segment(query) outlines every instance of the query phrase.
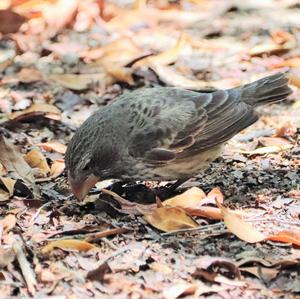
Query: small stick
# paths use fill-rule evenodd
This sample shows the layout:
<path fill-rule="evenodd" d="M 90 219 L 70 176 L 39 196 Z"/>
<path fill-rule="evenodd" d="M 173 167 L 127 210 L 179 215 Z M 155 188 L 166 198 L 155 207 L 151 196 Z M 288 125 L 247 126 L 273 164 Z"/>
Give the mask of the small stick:
<path fill-rule="evenodd" d="M 34 295 L 36 291 L 37 281 L 36 282 L 35 274 L 30 265 L 22 249 L 22 247 L 18 241 L 13 242 L 13 249 L 16 255 L 22 274 L 27 286 L 28 290 L 28 291 L 32 296 Z"/>

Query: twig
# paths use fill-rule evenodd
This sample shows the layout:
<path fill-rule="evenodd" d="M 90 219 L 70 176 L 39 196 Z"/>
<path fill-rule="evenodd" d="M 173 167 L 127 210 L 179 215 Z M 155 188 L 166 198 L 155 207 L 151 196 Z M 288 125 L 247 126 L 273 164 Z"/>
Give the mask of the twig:
<path fill-rule="evenodd" d="M 35 294 L 36 290 L 37 282 L 35 276 L 35 274 L 30 265 L 22 249 L 22 247 L 18 241 L 13 242 L 13 249 L 16 255 L 22 274 L 27 286 L 29 294 L 33 296 Z"/>
<path fill-rule="evenodd" d="M 216 229 L 225 229 L 225 227 L 224 223 L 215 223 L 217 224 L 207 225 L 203 227 L 200 226 L 200 227 L 193 228 L 181 229 L 175 231 L 163 233 L 162 232 L 161 236 L 168 236 L 173 235 L 178 233 L 195 232 L 203 232 L 210 231 Z"/>
<path fill-rule="evenodd" d="M 49 205 L 50 205 L 51 202 L 47 202 L 40 207 L 38 209 L 34 215 L 32 217 L 29 223 L 30 225 L 34 224 L 34 222 L 39 215 L 42 209 Z"/>

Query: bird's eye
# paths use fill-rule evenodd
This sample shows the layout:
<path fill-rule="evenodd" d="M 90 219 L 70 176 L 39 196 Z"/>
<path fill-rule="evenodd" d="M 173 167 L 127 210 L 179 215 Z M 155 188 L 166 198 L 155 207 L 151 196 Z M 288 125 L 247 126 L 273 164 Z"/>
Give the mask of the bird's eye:
<path fill-rule="evenodd" d="M 88 162 L 82 169 L 84 171 L 85 171 L 89 170 L 90 166 Z"/>

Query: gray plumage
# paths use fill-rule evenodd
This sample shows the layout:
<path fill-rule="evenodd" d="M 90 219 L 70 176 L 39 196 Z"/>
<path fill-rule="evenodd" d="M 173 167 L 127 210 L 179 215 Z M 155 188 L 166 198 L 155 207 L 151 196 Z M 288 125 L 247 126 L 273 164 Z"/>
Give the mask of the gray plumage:
<path fill-rule="evenodd" d="M 128 93 L 124 93 L 111 104 L 99 110 L 85 121 L 75 134 L 68 147 L 66 155 L 66 165 L 72 178 L 83 178 L 92 174 L 102 179 L 163 180 L 171 180 L 191 177 L 196 174 L 222 153 L 222 144 L 257 120 L 258 116 L 254 109 L 258 105 L 275 102 L 285 99 L 291 92 L 285 74 L 279 73 L 237 88 L 226 90 L 220 90 L 210 93 L 203 93 L 167 87 L 144 88 Z"/>

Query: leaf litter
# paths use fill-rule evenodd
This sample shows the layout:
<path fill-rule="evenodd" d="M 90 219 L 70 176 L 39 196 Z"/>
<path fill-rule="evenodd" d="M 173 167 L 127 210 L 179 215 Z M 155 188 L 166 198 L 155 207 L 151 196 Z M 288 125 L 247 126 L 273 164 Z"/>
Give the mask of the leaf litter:
<path fill-rule="evenodd" d="M 5 21 L 0 24 L 1 39 L 0 56 L 0 113 L 2 127 L 0 137 L 0 199 L 1 209 L 0 234 L 1 294 L 8 297 L 23 295 L 45 296 L 50 294 L 78 298 L 90 296 L 109 298 L 120 295 L 141 298 L 211 297 L 218 295 L 224 298 L 294 296 L 300 291 L 296 281 L 299 274 L 299 214 L 299 168 L 300 164 L 299 135 L 299 33 L 291 28 L 299 28 L 299 10 L 296 1 L 267 2 L 251 1 L 246 3 L 209 1 L 153 2 L 137 1 L 133 4 L 92 0 L 82 1 L 24 1 L 3 1 L 0 6 Z M 145 86 L 167 85 L 208 91 L 218 88 L 229 88 L 248 82 L 271 72 L 288 70 L 294 93 L 285 103 L 260 108 L 261 120 L 229 143 L 224 154 L 205 171 L 175 192 L 168 194 L 168 185 L 145 182 L 146 186 L 130 185 L 112 185 L 101 190 L 95 189 L 83 204 L 79 204 L 70 193 L 66 180 L 64 157 L 66 146 L 78 125 L 100 106 L 105 105 L 123 92 Z"/>

